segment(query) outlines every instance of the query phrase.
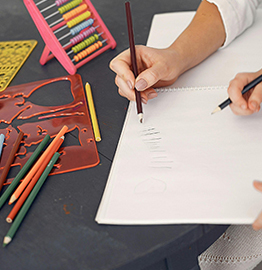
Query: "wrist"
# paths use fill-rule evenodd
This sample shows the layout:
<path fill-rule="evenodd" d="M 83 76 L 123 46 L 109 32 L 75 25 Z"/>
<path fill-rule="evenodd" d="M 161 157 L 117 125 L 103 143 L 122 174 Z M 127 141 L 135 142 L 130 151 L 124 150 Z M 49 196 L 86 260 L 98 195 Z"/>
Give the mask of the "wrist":
<path fill-rule="evenodd" d="M 192 58 L 185 54 L 185 51 L 183 50 L 183 46 L 179 46 L 182 45 L 175 41 L 174 43 L 170 45 L 167 49 L 169 52 L 170 56 L 169 60 L 172 61 L 172 64 L 174 68 L 174 72 L 176 75 L 176 77 L 178 77 L 184 73 L 186 71 L 192 67 L 191 61 L 192 63 Z"/>

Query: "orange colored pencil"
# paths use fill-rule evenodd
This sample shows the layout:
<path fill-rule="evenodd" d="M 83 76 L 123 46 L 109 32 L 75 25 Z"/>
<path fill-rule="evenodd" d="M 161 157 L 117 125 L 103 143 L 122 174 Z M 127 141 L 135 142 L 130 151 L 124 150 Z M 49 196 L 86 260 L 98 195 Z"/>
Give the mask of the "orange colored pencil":
<path fill-rule="evenodd" d="M 50 151 L 52 151 L 53 148 L 57 141 L 67 132 L 68 128 L 67 126 L 64 126 L 59 132 L 47 148 L 35 164 L 18 187 L 17 188 L 11 197 L 9 204 L 11 204 L 16 200 L 17 200 L 25 188 L 29 183 L 43 162 Z"/>
<path fill-rule="evenodd" d="M 48 164 L 50 161 L 55 152 L 57 152 L 64 140 L 64 136 L 62 136 L 56 143 L 53 148 L 52 151 L 49 152 L 44 161 L 40 166 L 38 170 L 26 188 L 19 198 L 9 214 L 6 219 L 7 222 L 10 223 L 12 222 L 20 209 L 27 198 L 31 191 L 34 187 L 40 177 Z"/>
<path fill-rule="evenodd" d="M 0 178 L 0 192 L 2 188 L 7 176 L 13 162 L 18 149 L 23 138 L 24 134 L 22 131 L 20 131 L 17 138 L 9 155 Z"/>

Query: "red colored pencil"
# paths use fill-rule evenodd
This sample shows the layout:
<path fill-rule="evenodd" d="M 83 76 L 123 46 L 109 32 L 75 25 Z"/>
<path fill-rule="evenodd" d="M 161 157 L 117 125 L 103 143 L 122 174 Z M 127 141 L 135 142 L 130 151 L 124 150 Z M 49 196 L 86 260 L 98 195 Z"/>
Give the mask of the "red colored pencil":
<path fill-rule="evenodd" d="M 40 166 L 38 170 L 22 194 L 19 198 L 14 206 L 6 219 L 7 222 L 10 223 L 13 221 L 18 212 L 29 195 L 31 191 L 34 187 L 40 177 L 54 154 L 60 147 L 64 140 L 64 136 L 62 136 L 56 143 L 53 148 L 52 151 L 50 151 L 46 157 L 46 158 Z"/>
<path fill-rule="evenodd" d="M 24 135 L 25 134 L 21 131 L 20 131 L 16 140 L 10 153 L 7 161 L 5 165 L 2 173 L 0 179 L 0 192 L 2 188 L 7 176 L 13 162 L 16 154 L 17 152 Z"/>
<path fill-rule="evenodd" d="M 35 164 L 27 175 L 22 182 L 15 191 L 11 197 L 9 204 L 12 204 L 21 194 L 25 188 L 29 183 L 45 159 L 47 155 L 53 148 L 57 140 L 58 140 L 65 134 L 68 129 L 67 125 L 66 127 L 65 125 L 56 136 L 51 143 L 44 152 Z"/>

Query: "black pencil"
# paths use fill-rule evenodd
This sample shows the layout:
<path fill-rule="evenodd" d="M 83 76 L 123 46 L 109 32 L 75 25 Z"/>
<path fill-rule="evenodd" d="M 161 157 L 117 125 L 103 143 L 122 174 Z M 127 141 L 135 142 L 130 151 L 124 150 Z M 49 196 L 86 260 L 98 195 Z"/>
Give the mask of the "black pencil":
<path fill-rule="evenodd" d="M 130 6 L 130 2 L 126 2 L 125 4 L 126 12 L 127 23 L 128 29 L 129 41 L 131 57 L 131 60 L 133 71 L 136 78 L 138 76 L 138 72 L 136 58 L 135 46 L 133 30 L 132 21 L 131 11 Z M 137 108 L 137 113 L 139 117 L 139 120 L 142 124 L 143 120 L 143 113 L 142 108 L 141 97 L 140 92 L 135 89 L 136 104 Z"/>
<path fill-rule="evenodd" d="M 241 92 L 243 96 L 243 94 L 244 94 L 253 88 L 262 81 L 262 75 L 261 75 L 246 85 Z M 226 100 L 217 107 L 212 113 L 213 114 L 222 110 L 226 107 L 232 103 L 232 102 L 229 97 L 227 100 Z"/>

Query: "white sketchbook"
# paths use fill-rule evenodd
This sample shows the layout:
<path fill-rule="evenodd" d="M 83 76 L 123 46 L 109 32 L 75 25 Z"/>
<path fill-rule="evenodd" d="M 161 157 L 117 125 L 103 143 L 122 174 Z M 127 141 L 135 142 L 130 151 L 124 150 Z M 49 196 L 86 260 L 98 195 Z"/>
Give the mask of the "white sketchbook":
<path fill-rule="evenodd" d="M 205 86 L 205 81 L 209 80 L 209 85 L 221 85 L 224 74 L 217 75 L 218 61 L 225 61 L 222 56 L 225 51 L 234 45 L 233 43 L 229 47 L 217 52 L 221 56 L 217 59 L 215 54 L 207 60 L 211 63 L 209 68 L 215 75 L 213 80 L 204 75 L 199 78 L 188 78 L 200 73 L 207 68 L 204 63 L 191 70 L 175 83 L 180 86 L 167 89 L 160 89 L 158 97 L 143 106 L 145 120 L 143 124 L 139 123 L 136 113 L 135 103 L 131 101 L 121 136 L 101 203 L 95 220 L 101 224 L 166 224 L 189 223 L 232 224 L 251 224 L 262 209 L 262 194 L 255 190 L 252 185 L 254 179 L 262 179 L 262 161 L 261 157 L 262 149 L 262 112 L 248 117 L 235 116 L 229 108 L 215 114 L 211 114 L 215 107 L 227 98 L 226 86 Z M 167 25 L 164 18 L 178 18 L 180 24 L 184 27 L 179 13 L 159 15 L 157 21 Z M 154 46 L 153 41 L 159 40 L 160 31 L 153 32 L 155 16 L 149 38 L 149 45 Z M 227 67 L 223 70 L 218 73 L 226 73 L 228 69 L 237 74 L 239 66 L 234 67 Z M 192 12 L 184 14 L 188 22 Z M 199 82 L 203 82 L 203 86 L 199 87 Z M 217 61 L 212 63 L 212 57 Z M 185 85 L 189 81 L 189 88 Z M 253 41 L 257 39 L 254 35 Z"/>

